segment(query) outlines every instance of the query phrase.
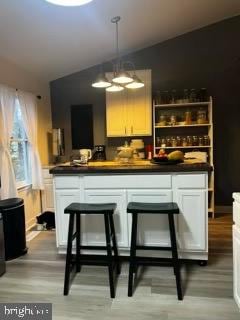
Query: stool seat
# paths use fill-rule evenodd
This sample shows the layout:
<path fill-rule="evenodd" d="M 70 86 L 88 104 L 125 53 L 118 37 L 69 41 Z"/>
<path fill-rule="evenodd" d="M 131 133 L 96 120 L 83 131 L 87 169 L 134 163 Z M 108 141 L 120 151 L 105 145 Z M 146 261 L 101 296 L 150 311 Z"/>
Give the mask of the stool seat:
<path fill-rule="evenodd" d="M 139 214 L 143 213 L 145 214 L 149 213 L 154 214 L 178 214 L 179 212 L 179 208 L 177 204 L 172 202 L 160 203 L 152 203 L 134 202 L 130 202 L 127 207 L 127 212 L 130 213 L 135 214 Z"/>
<path fill-rule="evenodd" d="M 72 214 L 70 213 L 77 214 L 75 213 L 90 214 L 101 214 L 108 213 L 113 214 L 116 208 L 116 204 L 114 203 L 72 203 L 64 209 L 64 213 L 67 214 Z"/>

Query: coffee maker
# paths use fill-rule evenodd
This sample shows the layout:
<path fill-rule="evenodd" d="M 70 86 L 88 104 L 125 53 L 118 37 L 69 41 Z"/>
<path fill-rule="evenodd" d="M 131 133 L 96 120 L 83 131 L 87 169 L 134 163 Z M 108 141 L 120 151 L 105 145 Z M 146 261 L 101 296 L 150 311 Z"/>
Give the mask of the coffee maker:
<path fill-rule="evenodd" d="M 94 148 L 93 157 L 92 155 L 92 160 L 98 161 L 102 161 L 106 160 L 106 158 L 105 145 L 96 145 Z"/>

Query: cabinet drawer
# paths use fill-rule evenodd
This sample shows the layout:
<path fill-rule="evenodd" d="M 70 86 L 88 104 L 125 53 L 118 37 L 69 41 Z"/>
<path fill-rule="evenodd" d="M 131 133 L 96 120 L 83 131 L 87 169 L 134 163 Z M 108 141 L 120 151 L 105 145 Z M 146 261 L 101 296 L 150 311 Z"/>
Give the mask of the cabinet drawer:
<path fill-rule="evenodd" d="M 84 180 L 86 190 L 87 189 L 104 189 L 119 188 L 123 189 L 130 188 L 138 189 L 155 188 L 162 189 L 160 188 L 168 189 L 172 188 L 172 179 L 171 175 L 151 175 L 124 175 L 102 176 L 86 176 Z"/>
<path fill-rule="evenodd" d="M 178 175 L 177 178 L 177 188 L 182 189 L 195 189 L 193 188 L 199 189 L 203 189 L 207 188 L 207 184 L 206 175 L 204 174 L 185 174 L 183 175 Z"/>
<path fill-rule="evenodd" d="M 79 177 L 77 176 L 59 176 L 55 177 L 55 188 L 58 189 L 78 189 L 80 186 Z"/>

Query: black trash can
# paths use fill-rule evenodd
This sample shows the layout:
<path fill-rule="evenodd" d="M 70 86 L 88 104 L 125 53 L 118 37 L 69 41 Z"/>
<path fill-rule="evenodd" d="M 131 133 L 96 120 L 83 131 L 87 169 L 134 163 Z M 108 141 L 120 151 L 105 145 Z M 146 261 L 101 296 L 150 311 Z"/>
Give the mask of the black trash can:
<path fill-rule="evenodd" d="M 20 198 L 9 198 L 11 199 L 1 200 L 0 203 L 0 212 L 3 218 L 4 239 L 5 245 L 5 259 L 8 260 L 14 259 L 26 253 L 27 253 L 26 241 L 25 224 L 24 201 Z"/>

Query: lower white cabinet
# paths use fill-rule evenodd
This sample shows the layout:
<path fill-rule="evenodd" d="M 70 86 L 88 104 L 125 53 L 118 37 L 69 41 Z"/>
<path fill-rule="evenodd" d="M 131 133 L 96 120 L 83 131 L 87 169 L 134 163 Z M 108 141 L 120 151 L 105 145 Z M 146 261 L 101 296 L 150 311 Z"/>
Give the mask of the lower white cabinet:
<path fill-rule="evenodd" d="M 128 230 L 127 216 L 126 209 L 126 190 L 110 190 L 112 189 L 98 190 L 93 189 L 91 190 L 85 190 L 84 194 L 85 198 L 85 202 L 90 203 L 117 203 L 117 208 L 114 214 L 114 223 L 118 245 L 120 247 L 128 247 L 129 243 L 127 230 Z M 83 243 L 90 245 L 105 245 L 106 243 L 104 221 L 103 215 L 87 215 L 82 217 L 81 226 L 82 233 L 83 237 Z"/>
<path fill-rule="evenodd" d="M 177 189 L 176 194 L 176 201 L 180 209 L 180 213 L 177 218 L 178 244 L 180 249 L 182 249 L 185 251 L 198 251 L 207 250 L 207 238 L 208 228 L 207 217 L 205 213 L 207 209 L 206 192 L 205 190 L 190 190 L 182 189 L 184 190 Z"/>
<path fill-rule="evenodd" d="M 56 224 L 57 246 L 65 246 L 67 245 L 68 225 L 69 220 L 69 216 L 68 214 L 64 214 L 64 209 L 73 202 L 79 202 L 80 200 L 80 192 L 77 188 L 76 190 L 56 190 L 55 194 L 56 212 Z"/>
<path fill-rule="evenodd" d="M 44 190 L 41 191 L 41 196 L 42 210 L 45 211 L 50 211 L 55 212 L 54 207 L 53 188 L 53 178 L 51 174 L 49 174 L 49 168 L 44 168 L 43 170 L 43 174 Z"/>
<path fill-rule="evenodd" d="M 169 246 L 170 244 L 169 226 L 168 221 L 168 216 L 166 215 L 147 214 L 143 214 L 138 216 L 138 243 L 151 246 Z M 166 202 L 172 202 L 172 190 L 144 189 L 140 190 L 129 190 L 127 194 L 128 194 L 128 202 L 145 202 L 149 203 Z M 129 240 L 131 237 L 132 214 L 130 214 L 128 215 L 129 233 Z"/>
<path fill-rule="evenodd" d="M 234 297 L 237 304 L 240 309 L 240 228 L 236 227 L 238 226 L 233 226 L 233 257 L 234 265 L 233 263 L 234 273 Z"/>
<path fill-rule="evenodd" d="M 208 218 L 207 180 L 208 174 L 207 173 L 194 173 L 191 181 L 191 174 L 186 174 L 186 183 L 184 183 L 184 173 L 160 174 L 143 174 L 139 175 L 135 174 L 105 175 L 101 174 L 97 175 L 54 175 L 56 218 L 57 245 L 60 251 L 66 248 L 68 228 L 68 215 L 64 215 L 64 208 L 72 202 L 104 203 L 106 202 L 117 203 L 117 209 L 114 215 L 114 219 L 117 236 L 118 246 L 125 255 L 129 249 L 131 234 L 131 227 L 132 219 L 131 214 L 127 214 L 127 206 L 128 202 L 169 202 L 173 201 L 178 203 L 180 210 L 180 214 L 175 216 L 175 221 L 180 257 L 187 259 L 207 260 L 208 256 L 208 237 L 207 216 Z M 138 233 L 138 239 L 139 243 L 151 246 L 170 246 L 169 228 L 167 215 L 161 215 L 145 214 L 139 216 Z M 83 216 L 81 225 L 82 235 L 82 242 L 86 245 L 101 245 L 105 244 L 105 240 L 104 221 L 102 216 L 93 215 Z"/>

